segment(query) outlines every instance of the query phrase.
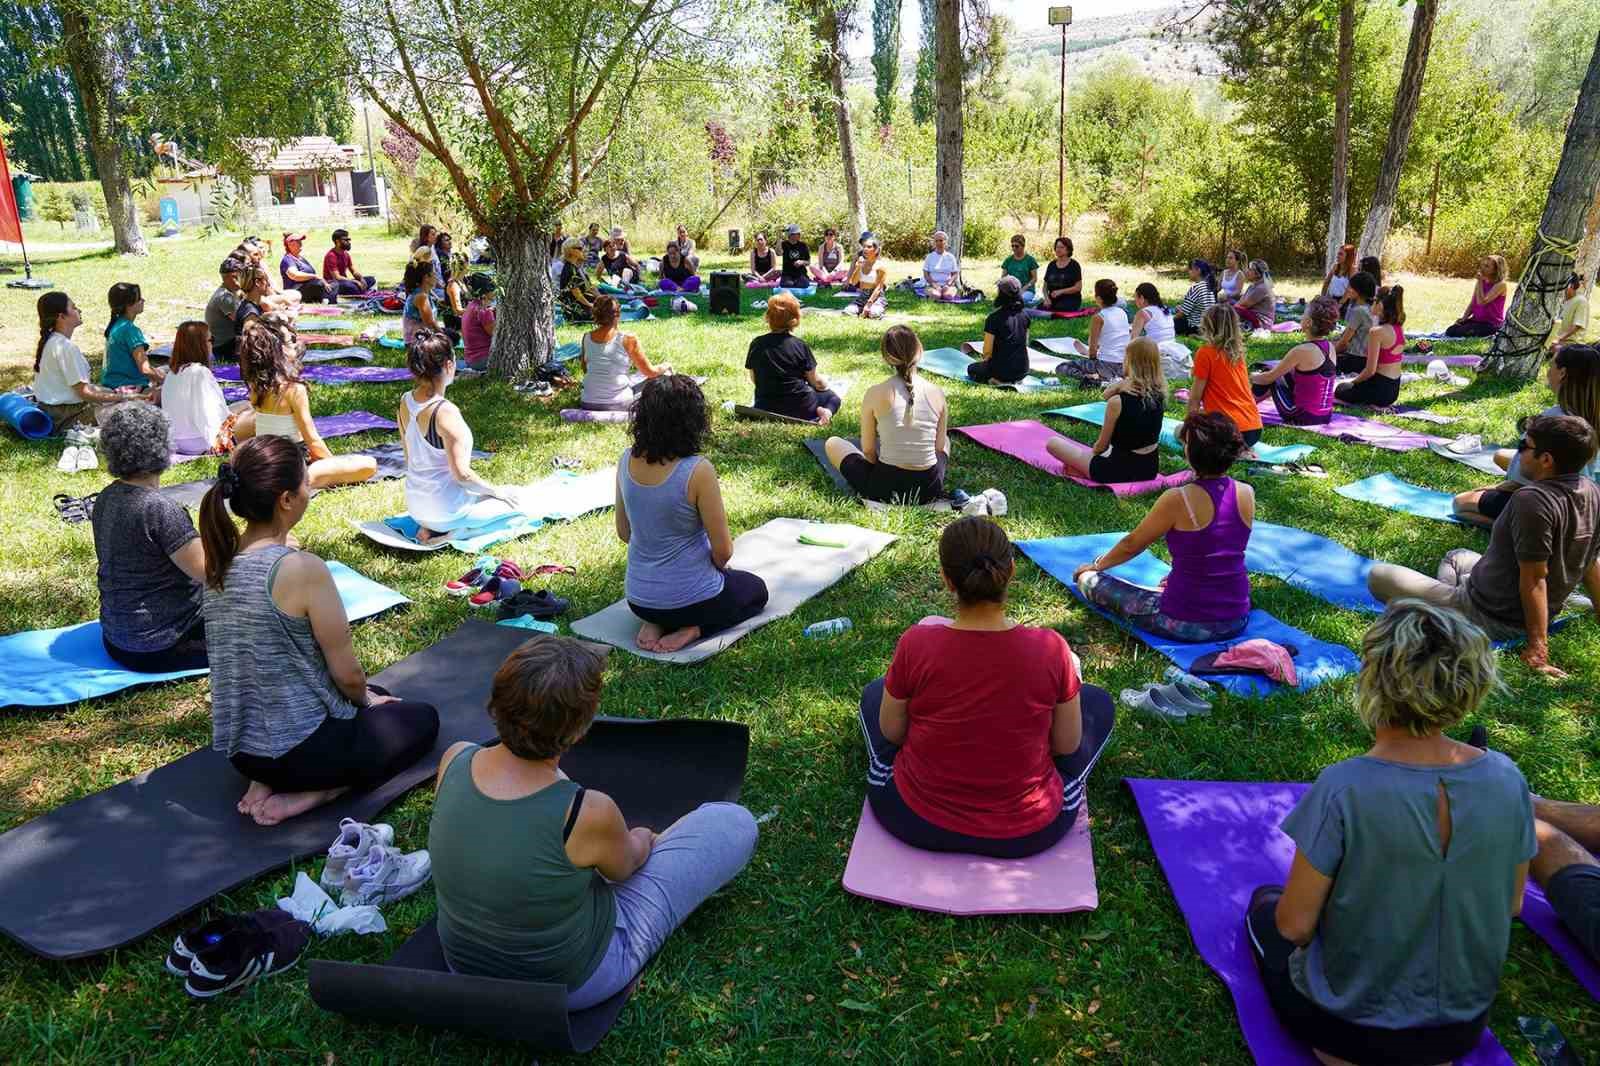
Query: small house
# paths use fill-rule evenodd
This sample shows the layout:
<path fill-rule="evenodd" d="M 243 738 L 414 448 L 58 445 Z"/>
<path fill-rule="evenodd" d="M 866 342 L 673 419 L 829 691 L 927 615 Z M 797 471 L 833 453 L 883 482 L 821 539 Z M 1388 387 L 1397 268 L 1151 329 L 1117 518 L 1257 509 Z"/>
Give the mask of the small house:
<path fill-rule="evenodd" d="M 275 148 L 270 141 L 254 141 L 256 171 L 252 180 L 252 198 L 258 214 L 265 219 L 279 219 L 288 223 L 318 219 L 351 217 L 356 213 L 352 176 L 364 153 L 360 146 L 339 144 L 329 136 L 308 136 L 285 142 Z"/>

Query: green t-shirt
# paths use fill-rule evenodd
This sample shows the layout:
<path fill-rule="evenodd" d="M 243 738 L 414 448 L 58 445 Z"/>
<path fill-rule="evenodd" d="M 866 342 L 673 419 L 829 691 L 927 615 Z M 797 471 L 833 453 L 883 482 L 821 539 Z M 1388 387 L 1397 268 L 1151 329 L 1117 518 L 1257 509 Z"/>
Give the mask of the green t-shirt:
<path fill-rule="evenodd" d="M 1005 274 L 1017 279 L 1025 289 L 1030 285 L 1030 280 L 1038 269 L 1038 262 L 1032 255 L 1025 255 L 1020 259 L 1009 257 L 1005 258 L 1002 263 L 1002 269 Z"/>
<path fill-rule="evenodd" d="M 149 346 L 146 338 L 134 321 L 122 317 L 112 327 L 107 336 L 105 364 L 102 373 L 101 384 L 109 389 L 127 386 L 148 387 L 152 382 L 139 371 L 132 354 L 136 349 Z"/>

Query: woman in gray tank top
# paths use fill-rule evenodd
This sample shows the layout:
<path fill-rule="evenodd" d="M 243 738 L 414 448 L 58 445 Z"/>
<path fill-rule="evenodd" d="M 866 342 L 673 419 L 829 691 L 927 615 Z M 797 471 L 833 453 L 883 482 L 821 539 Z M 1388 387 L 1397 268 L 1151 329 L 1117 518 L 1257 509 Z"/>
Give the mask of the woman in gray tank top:
<path fill-rule="evenodd" d="M 715 470 L 699 453 L 710 424 L 702 389 L 688 376 L 674 374 L 650 379 L 641 387 L 630 427 L 633 444 L 620 456 L 615 520 L 618 537 L 629 546 L 624 593 L 631 609 L 643 622 L 636 644 L 645 651 L 673 652 L 757 615 L 766 606 L 768 591 L 760 576 L 727 567 L 734 550 Z"/>
<path fill-rule="evenodd" d="M 1251 897 L 1246 929 L 1274 1010 L 1287 1030 L 1324 1056 L 1357 1063 L 1443 1063 L 1463 1058 L 1480 1040 L 1506 958 L 1512 918 L 1520 913 L 1530 861 L 1537 851 L 1531 796 L 1519 769 L 1503 755 L 1454 741 L 1442 733 L 1472 713 L 1496 682 L 1495 655 L 1486 635 L 1459 613 L 1414 599 L 1394 603 L 1365 635 L 1356 710 L 1377 738 L 1369 752 L 1326 768 L 1281 826 L 1296 846 L 1287 886 L 1263 886 Z"/>
<path fill-rule="evenodd" d="M 402 700 L 370 685 L 353 649 L 346 612 L 329 569 L 319 558 L 288 546 L 290 531 L 304 514 L 310 497 L 305 463 L 297 445 L 283 437 L 247 438 L 218 469 L 217 481 L 200 504 L 200 532 L 205 548 L 206 582 L 203 605 L 211 662 L 213 745 L 251 782 L 237 809 L 261 825 L 273 825 L 324 804 L 348 790 L 373 787 L 411 765 L 432 749 L 439 727 L 437 711 L 428 704 Z M 242 536 L 229 512 L 247 521 Z"/>

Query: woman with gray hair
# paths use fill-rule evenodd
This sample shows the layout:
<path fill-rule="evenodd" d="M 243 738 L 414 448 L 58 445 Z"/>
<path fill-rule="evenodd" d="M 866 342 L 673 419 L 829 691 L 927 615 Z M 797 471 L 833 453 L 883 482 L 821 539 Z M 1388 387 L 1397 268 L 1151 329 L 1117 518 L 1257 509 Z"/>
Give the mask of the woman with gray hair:
<path fill-rule="evenodd" d="M 161 474 L 171 464 L 171 425 L 163 411 L 149 403 L 131 402 L 115 406 L 101 422 L 101 446 L 109 473 L 116 479 L 98 494 L 91 518 L 97 558 L 103 644 L 111 658 L 130 670 L 152 674 L 208 668 L 205 630 L 201 612 L 206 555 L 197 531 L 184 508 L 159 492 Z"/>

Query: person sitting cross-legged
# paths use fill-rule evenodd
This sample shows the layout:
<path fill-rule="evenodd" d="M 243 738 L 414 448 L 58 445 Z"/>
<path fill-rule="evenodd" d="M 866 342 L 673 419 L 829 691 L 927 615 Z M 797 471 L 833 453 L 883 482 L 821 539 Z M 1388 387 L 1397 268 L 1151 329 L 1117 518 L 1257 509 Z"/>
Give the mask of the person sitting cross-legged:
<path fill-rule="evenodd" d="M 671 653 L 736 625 L 760 613 L 767 604 L 768 588 L 760 576 L 728 567 L 734 549 L 716 471 L 700 452 L 711 422 L 704 395 L 691 377 L 675 374 L 649 379 L 640 389 L 630 428 L 632 443 L 619 460 L 615 521 L 618 538 L 629 546 L 624 591 L 630 610 L 644 623 L 636 639 L 644 651 Z"/>
<path fill-rule="evenodd" d="M 749 345 L 745 366 L 755 387 L 755 406 L 761 410 L 827 425 L 842 404 L 841 397 L 830 389 L 818 370 L 816 361 L 808 345 L 793 334 L 801 319 L 801 307 L 796 297 L 786 292 L 778 292 L 768 302 L 764 316 L 770 332 L 754 338 Z"/>
<path fill-rule="evenodd" d="M 1126 353 L 1125 376 L 1105 389 L 1106 411 L 1098 438 L 1092 449 L 1068 437 L 1056 437 L 1046 442 L 1046 450 L 1066 467 L 1068 473 L 1107 484 L 1149 481 L 1159 476 L 1159 442 L 1165 409 L 1166 385 L 1159 347 L 1149 337 L 1141 337 L 1129 343 Z"/>
<path fill-rule="evenodd" d="M 1530 860 L 1536 853 L 1534 808 L 1525 779 L 1507 757 L 1452 740 L 1443 733 L 1473 711 L 1496 684 L 1496 660 L 1486 635 L 1456 611 L 1411 598 L 1392 603 L 1364 637 L 1355 710 L 1376 737 L 1370 751 L 1327 767 L 1281 825 L 1295 847 L 1286 885 L 1259 886 L 1248 903 L 1244 930 L 1276 1019 L 1325 1064 L 1430 1064 L 1455 1062 L 1477 1046 L 1499 987 L 1514 917 L 1521 912 Z"/>
<path fill-rule="evenodd" d="M 1541 415 L 1529 421 L 1517 449 L 1520 472 L 1530 483 L 1513 491 L 1492 528 L 1487 551 L 1482 555 L 1464 548 L 1446 553 L 1434 579 L 1398 564 L 1377 563 L 1367 578 L 1373 596 L 1384 603 L 1399 598 L 1416 598 L 1458 610 L 1495 640 L 1526 639 L 1519 656 L 1532 670 L 1559 680 L 1567 675 L 1549 661 L 1548 627 L 1581 583 L 1593 603 L 1600 604 L 1600 486 L 1581 473 L 1596 455 L 1596 433 L 1583 419 L 1568 415 Z"/>
<path fill-rule="evenodd" d="M 1333 356 L 1333 344 L 1327 337 L 1337 323 L 1338 305 L 1331 297 L 1319 296 L 1309 301 L 1302 319 L 1302 329 L 1310 339 L 1291 348 L 1272 368 L 1253 372 L 1250 379 L 1257 398 L 1270 396 L 1283 422 L 1293 425 L 1324 425 L 1332 420 L 1336 383 L 1336 362 Z M 1247 324 L 1241 312 L 1241 322 Z"/>
<path fill-rule="evenodd" d="M 1252 486 L 1229 478 L 1226 471 L 1244 452 L 1245 444 L 1234 422 L 1223 413 L 1191 414 L 1177 431 L 1196 481 L 1164 492 L 1141 523 L 1101 557 L 1077 568 L 1072 577 L 1087 600 L 1150 633 L 1184 642 L 1212 642 L 1239 636 L 1248 624 L 1251 600 L 1245 556 L 1256 508 Z M 1173 566 L 1161 588 L 1152 589 L 1137 585 L 1107 572 L 1139 555 L 1158 538 L 1164 538 Z"/>
<path fill-rule="evenodd" d="M 1531 864 L 1531 874 L 1544 891 L 1551 907 L 1592 959 L 1600 963 L 1600 858 L 1600 806 L 1554 801 L 1536 795 L 1533 799 L 1538 851 Z"/>
<path fill-rule="evenodd" d="M 332 232 L 332 245 L 323 258 L 323 281 L 334 295 L 361 295 L 374 289 L 375 277 L 361 274 L 354 266 L 351 254 L 352 242 L 348 229 L 340 228 Z"/>
<path fill-rule="evenodd" d="M 580 338 L 580 364 L 585 372 L 580 406 L 584 411 L 630 411 L 635 399 L 635 374 L 646 380 L 673 372 L 670 365 L 653 366 L 646 357 L 635 335 L 618 330 L 620 312 L 619 305 L 614 297 L 602 293 L 595 298 L 592 309 L 595 327 Z"/>
<path fill-rule="evenodd" d="M 280 277 L 284 291 L 298 291 L 305 303 L 337 302 L 338 289 L 324 281 L 310 261 L 301 255 L 306 233 L 283 233 L 284 253 L 279 262 Z"/>
<path fill-rule="evenodd" d="M 661 262 L 659 273 L 659 287 L 664 292 L 699 292 L 701 287 L 701 280 L 695 272 L 693 265 L 681 253 L 679 246 L 674 240 L 666 245 L 665 254 Z"/>
<path fill-rule="evenodd" d="M 1246 287 L 1234 302 L 1234 306 L 1244 326 L 1251 330 L 1271 329 L 1276 319 L 1276 297 L 1268 264 L 1263 259 L 1251 259 L 1245 270 Z M 1337 321 L 1337 301 L 1331 301 L 1335 306 L 1334 321 Z"/>
<path fill-rule="evenodd" d="M 1445 330 L 1450 337 L 1491 337 L 1504 326 L 1508 290 L 1506 261 L 1502 255 L 1492 254 L 1481 259 L 1468 306 L 1463 315 Z"/>
<path fill-rule="evenodd" d="M 1022 299 L 1025 304 L 1032 305 L 1038 302 L 1037 288 L 1039 265 L 1036 259 L 1027 252 L 1026 239 L 1023 234 L 1016 234 L 1010 240 L 1010 255 L 1001 262 L 1002 277 L 1012 277 L 1018 282 Z"/>
<path fill-rule="evenodd" d="M 484 746 L 464 741 L 451 745 L 440 761 L 427 844 L 437 896 L 438 935 L 448 967 L 457 974 L 565 985 L 567 1010 L 577 1011 L 603 1003 L 627 987 L 685 918 L 747 866 L 758 841 L 757 821 L 746 808 L 731 802 L 703 803 L 658 833 L 629 823 L 612 797 L 568 778 L 559 762 L 588 732 L 602 699 L 605 650 L 571 638 L 539 635 L 512 651 L 495 673 L 487 707 L 500 743 Z"/>
<path fill-rule="evenodd" d="M 811 264 L 811 250 L 801 234 L 800 226 L 791 222 L 786 226 L 784 236 L 779 245 L 780 264 L 779 287 L 805 290 L 808 285 L 808 271 Z"/>
<path fill-rule="evenodd" d="M 283 437 L 261 436 L 243 442 L 219 470 L 199 509 L 207 581 L 203 609 L 212 670 L 210 684 L 213 745 L 250 783 L 236 809 L 261 825 L 273 825 L 322 805 L 352 789 L 372 788 L 413 764 L 432 749 L 439 729 L 438 712 L 429 704 L 403 700 L 370 685 L 353 648 L 348 617 L 328 565 L 314 555 L 291 547 L 291 530 L 306 513 L 311 487 L 300 448 Z M 242 534 L 233 517 L 246 521 Z"/>
<path fill-rule="evenodd" d="M 919 338 L 909 326 L 897 325 L 887 329 L 881 341 L 883 359 L 895 373 L 867 390 L 861 402 L 861 445 L 859 449 L 848 440 L 831 436 L 824 445 L 829 459 L 862 498 L 884 502 L 905 501 L 920 504 L 942 499 L 949 451 L 947 404 L 942 390 L 914 373 L 924 351 Z"/>
<path fill-rule="evenodd" d="M 1013 859 L 1034 855 L 1053 847 L 1071 830 L 1081 811 L 1087 778 L 1112 735 L 1116 713 L 1107 692 L 1081 682 L 1077 658 L 1058 631 L 1021 624 L 1006 616 L 1007 590 L 1016 568 L 1012 545 L 1001 527 L 987 517 L 966 516 L 945 527 L 938 546 L 941 582 L 955 598 L 955 619 L 927 618 L 900 637 L 886 676 L 865 686 L 860 703 L 860 723 L 868 750 L 867 801 L 875 818 L 894 838 L 919 849 Z"/>
<path fill-rule="evenodd" d="M 994 308 L 985 319 L 983 330 L 983 357 L 966 365 L 966 375 L 969 380 L 981 383 L 1012 384 L 1019 382 L 1028 375 L 1030 367 L 1028 352 L 1030 319 L 1022 297 L 1022 291 L 1017 279 L 1008 275 L 998 282 Z"/>
<path fill-rule="evenodd" d="M 823 239 L 809 268 L 809 273 L 813 283 L 820 286 L 835 286 L 844 283 L 849 275 L 849 269 L 844 260 L 844 249 L 838 242 L 837 228 L 829 226 L 825 230 Z"/>
<path fill-rule="evenodd" d="M 746 276 L 748 281 L 754 285 L 764 287 L 776 286 L 781 276 L 781 265 L 774 250 L 770 245 L 765 232 L 757 232 L 750 252 L 749 269 Z"/>
<path fill-rule="evenodd" d="M 940 300 L 953 299 L 960 295 L 959 265 L 955 255 L 948 248 L 948 235 L 942 230 L 933 232 L 931 240 L 932 249 L 924 258 L 922 273 L 925 298 Z"/>
<path fill-rule="evenodd" d="M 1131 327 L 1127 313 L 1119 302 L 1117 284 L 1110 279 L 1102 278 L 1095 282 L 1093 289 L 1099 309 L 1090 321 L 1087 344 L 1073 338 L 1072 345 L 1080 359 L 1063 362 L 1058 368 L 1058 373 L 1082 379 L 1112 381 L 1122 375 L 1126 348 L 1131 337 Z"/>
<path fill-rule="evenodd" d="M 1399 400 L 1405 336 L 1404 286 L 1396 285 L 1385 289 L 1378 301 L 1380 319 L 1366 330 L 1366 353 L 1356 378 L 1335 387 L 1335 400 L 1344 404 L 1380 407 L 1389 407 Z M 1356 319 L 1364 310 L 1363 289 L 1371 286 L 1370 276 L 1358 272 L 1347 290 L 1354 295 L 1348 316 Z"/>

